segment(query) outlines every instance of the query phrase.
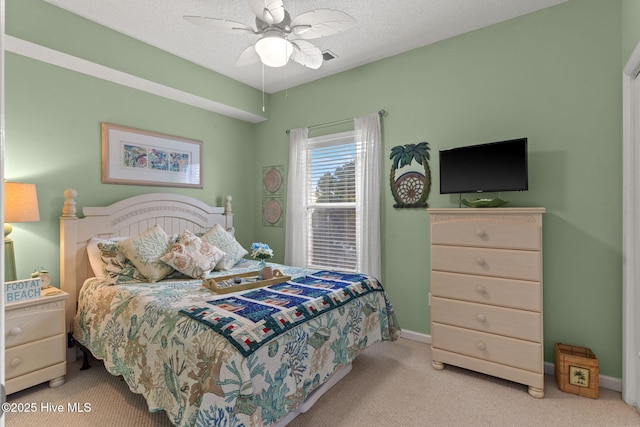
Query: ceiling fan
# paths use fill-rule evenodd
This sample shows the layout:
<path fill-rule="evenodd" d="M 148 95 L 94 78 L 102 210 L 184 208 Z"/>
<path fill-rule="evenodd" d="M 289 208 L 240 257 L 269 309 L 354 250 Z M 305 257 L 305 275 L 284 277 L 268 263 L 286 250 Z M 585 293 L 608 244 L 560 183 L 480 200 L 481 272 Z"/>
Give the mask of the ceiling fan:
<path fill-rule="evenodd" d="M 303 13 L 292 19 L 290 15 L 285 9 L 282 0 L 247 0 L 251 9 L 256 16 L 255 21 L 256 29 L 244 24 L 223 19 L 200 16 L 183 16 L 187 21 L 203 27 L 236 34 L 248 34 L 261 36 L 254 45 L 248 47 L 241 53 L 236 62 L 236 66 L 245 66 L 260 62 L 269 67 L 281 67 L 287 64 L 290 59 L 302 65 L 312 69 L 317 69 L 323 64 L 323 56 L 320 49 L 306 40 L 332 35 L 347 30 L 355 23 L 355 19 L 345 13 L 329 9 L 318 9 Z"/>

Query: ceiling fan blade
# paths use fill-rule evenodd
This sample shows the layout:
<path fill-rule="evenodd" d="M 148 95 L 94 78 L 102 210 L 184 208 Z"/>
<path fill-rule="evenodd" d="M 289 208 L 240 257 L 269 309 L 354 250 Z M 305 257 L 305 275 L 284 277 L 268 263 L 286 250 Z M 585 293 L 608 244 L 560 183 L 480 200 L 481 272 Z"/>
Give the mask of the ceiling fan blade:
<path fill-rule="evenodd" d="M 355 19 L 346 13 L 334 10 L 326 9 L 318 9 L 312 11 L 306 12 L 294 18 L 291 23 L 292 33 L 297 37 L 304 39 L 312 39 L 332 35 L 347 30 L 356 23 Z"/>
<path fill-rule="evenodd" d="M 261 20 L 270 25 L 277 24 L 283 21 L 285 17 L 285 10 L 282 0 L 248 0 L 249 5 L 254 14 Z"/>
<path fill-rule="evenodd" d="M 214 18 L 199 16 L 183 16 L 184 19 L 194 24 L 205 28 L 218 30 L 230 33 L 247 32 L 252 34 L 256 33 L 254 29 L 244 24 L 232 21 Z"/>
<path fill-rule="evenodd" d="M 251 45 L 242 52 L 238 58 L 236 62 L 236 66 L 244 66 L 251 65 L 255 63 L 260 62 L 260 58 L 258 54 L 255 49 L 255 45 Z"/>
<path fill-rule="evenodd" d="M 291 43 L 295 46 L 291 58 L 292 60 L 302 65 L 312 69 L 319 69 L 323 62 L 322 53 L 318 47 L 304 40 L 292 40 Z"/>

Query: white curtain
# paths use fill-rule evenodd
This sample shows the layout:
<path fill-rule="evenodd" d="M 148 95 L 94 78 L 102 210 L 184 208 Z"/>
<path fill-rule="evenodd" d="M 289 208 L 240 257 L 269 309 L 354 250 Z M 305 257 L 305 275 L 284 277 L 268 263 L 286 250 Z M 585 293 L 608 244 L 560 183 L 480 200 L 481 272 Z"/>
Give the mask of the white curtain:
<path fill-rule="evenodd" d="M 358 271 L 375 277 L 382 281 L 381 272 L 380 206 L 382 155 L 382 147 L 380 117 L 379 113 L 375 113 L 354 119 L 354 124 L 357 147 L 356 154 L 356 215 L 359 220 L 356 234 L 358 254 Z"/>
<path fill-rule="evenodd" d="M 299 128 L 290 130 L 290 148 L 286 216 L 285 259 L 285 264 L 300 267 L 305 267 L 307 253 L 307 241 L 308 231 L 307 216 L 305 208 L 306 194 L 307 152 L 308 144 L 308 128 Z"/>

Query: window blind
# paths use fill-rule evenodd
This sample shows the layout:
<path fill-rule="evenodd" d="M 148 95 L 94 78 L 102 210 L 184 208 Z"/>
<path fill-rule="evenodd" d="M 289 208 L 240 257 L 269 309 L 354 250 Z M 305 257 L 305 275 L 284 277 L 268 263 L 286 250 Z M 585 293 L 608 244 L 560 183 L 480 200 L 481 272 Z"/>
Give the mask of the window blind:
<path fill-rule="evenodd" d="M 307 154 L 306 210 L 308 229 L 307 265 L 312 268 L 329 269 L 355 272 L 357 267 L 356 226 L 356 178 L 355 174 L 356 148 L 353 131 L 310 139 Z"/>

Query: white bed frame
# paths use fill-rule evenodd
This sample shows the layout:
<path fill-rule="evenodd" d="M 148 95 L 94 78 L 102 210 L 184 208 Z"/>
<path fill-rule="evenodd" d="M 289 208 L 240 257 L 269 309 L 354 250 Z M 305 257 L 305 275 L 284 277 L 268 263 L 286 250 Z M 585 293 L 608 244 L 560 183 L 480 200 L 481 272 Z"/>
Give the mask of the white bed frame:
<path fill-rule="evenodd" d="M 66 305 L 66 317 L 67 333 L 73 330 L 73 318 L 76 311 L 79 292 L 85 280 L 94 276 L 88 260 L 87 245 L 92 237 L 100 237 L 135 236 L 158 223 L 168 235 L 179 234 L 187 228 L 195 233 L 204 232 L 216 224 L 222 225 L 226 230 L 233 231 L 233 215 L 230 196 L 225 197 L 224 207 L 212 207 L 201 201 L 187 196 L 169 193 L 154 193 L 131 197 L 104 207 L 84 207 L 82 219 L 77 216 L 76 202 L 77 192 L 70 188 L 64 192 L 65 200 L 60 221 L 60 288 L 69 294 Z M 327 391 L 341 379 L 351 371 L 350 364 L 340 368 L 323 384 L 310 395 L 301 406 L 277 422 L 273 427 L 284 427 L 301 413 L 305 412 Z"/>
<path fill-rule="evenodd" d="M 212 207 L 201 201 L 184 195 L 169 193 L 154 193 L 131 197 L 104 207 L 83 207 L 84 218 L 77 217 L 76 201 L 77 193 L 74 189 L 68 189 L 64 192 L 65 200 L 60 221 L 60 288 L 69 294 L 66 304 L 66 318 L 67 332 L 72 331 L 72 321 L 76 311 L 79 292 L 85 280 L 94 275 L 88 260 L 86 248 L 89 241 L 94 236 L 106 238 L 121 236 L 135 236 L 158 223 L 168 235 L 178 234 L 187 229 L 196 233 L 205 231 L 218 223 L 228 230 L 233 230 L 233 216 L 231 204 L 232 196 L 226 196 L 224 207 Z"/>

